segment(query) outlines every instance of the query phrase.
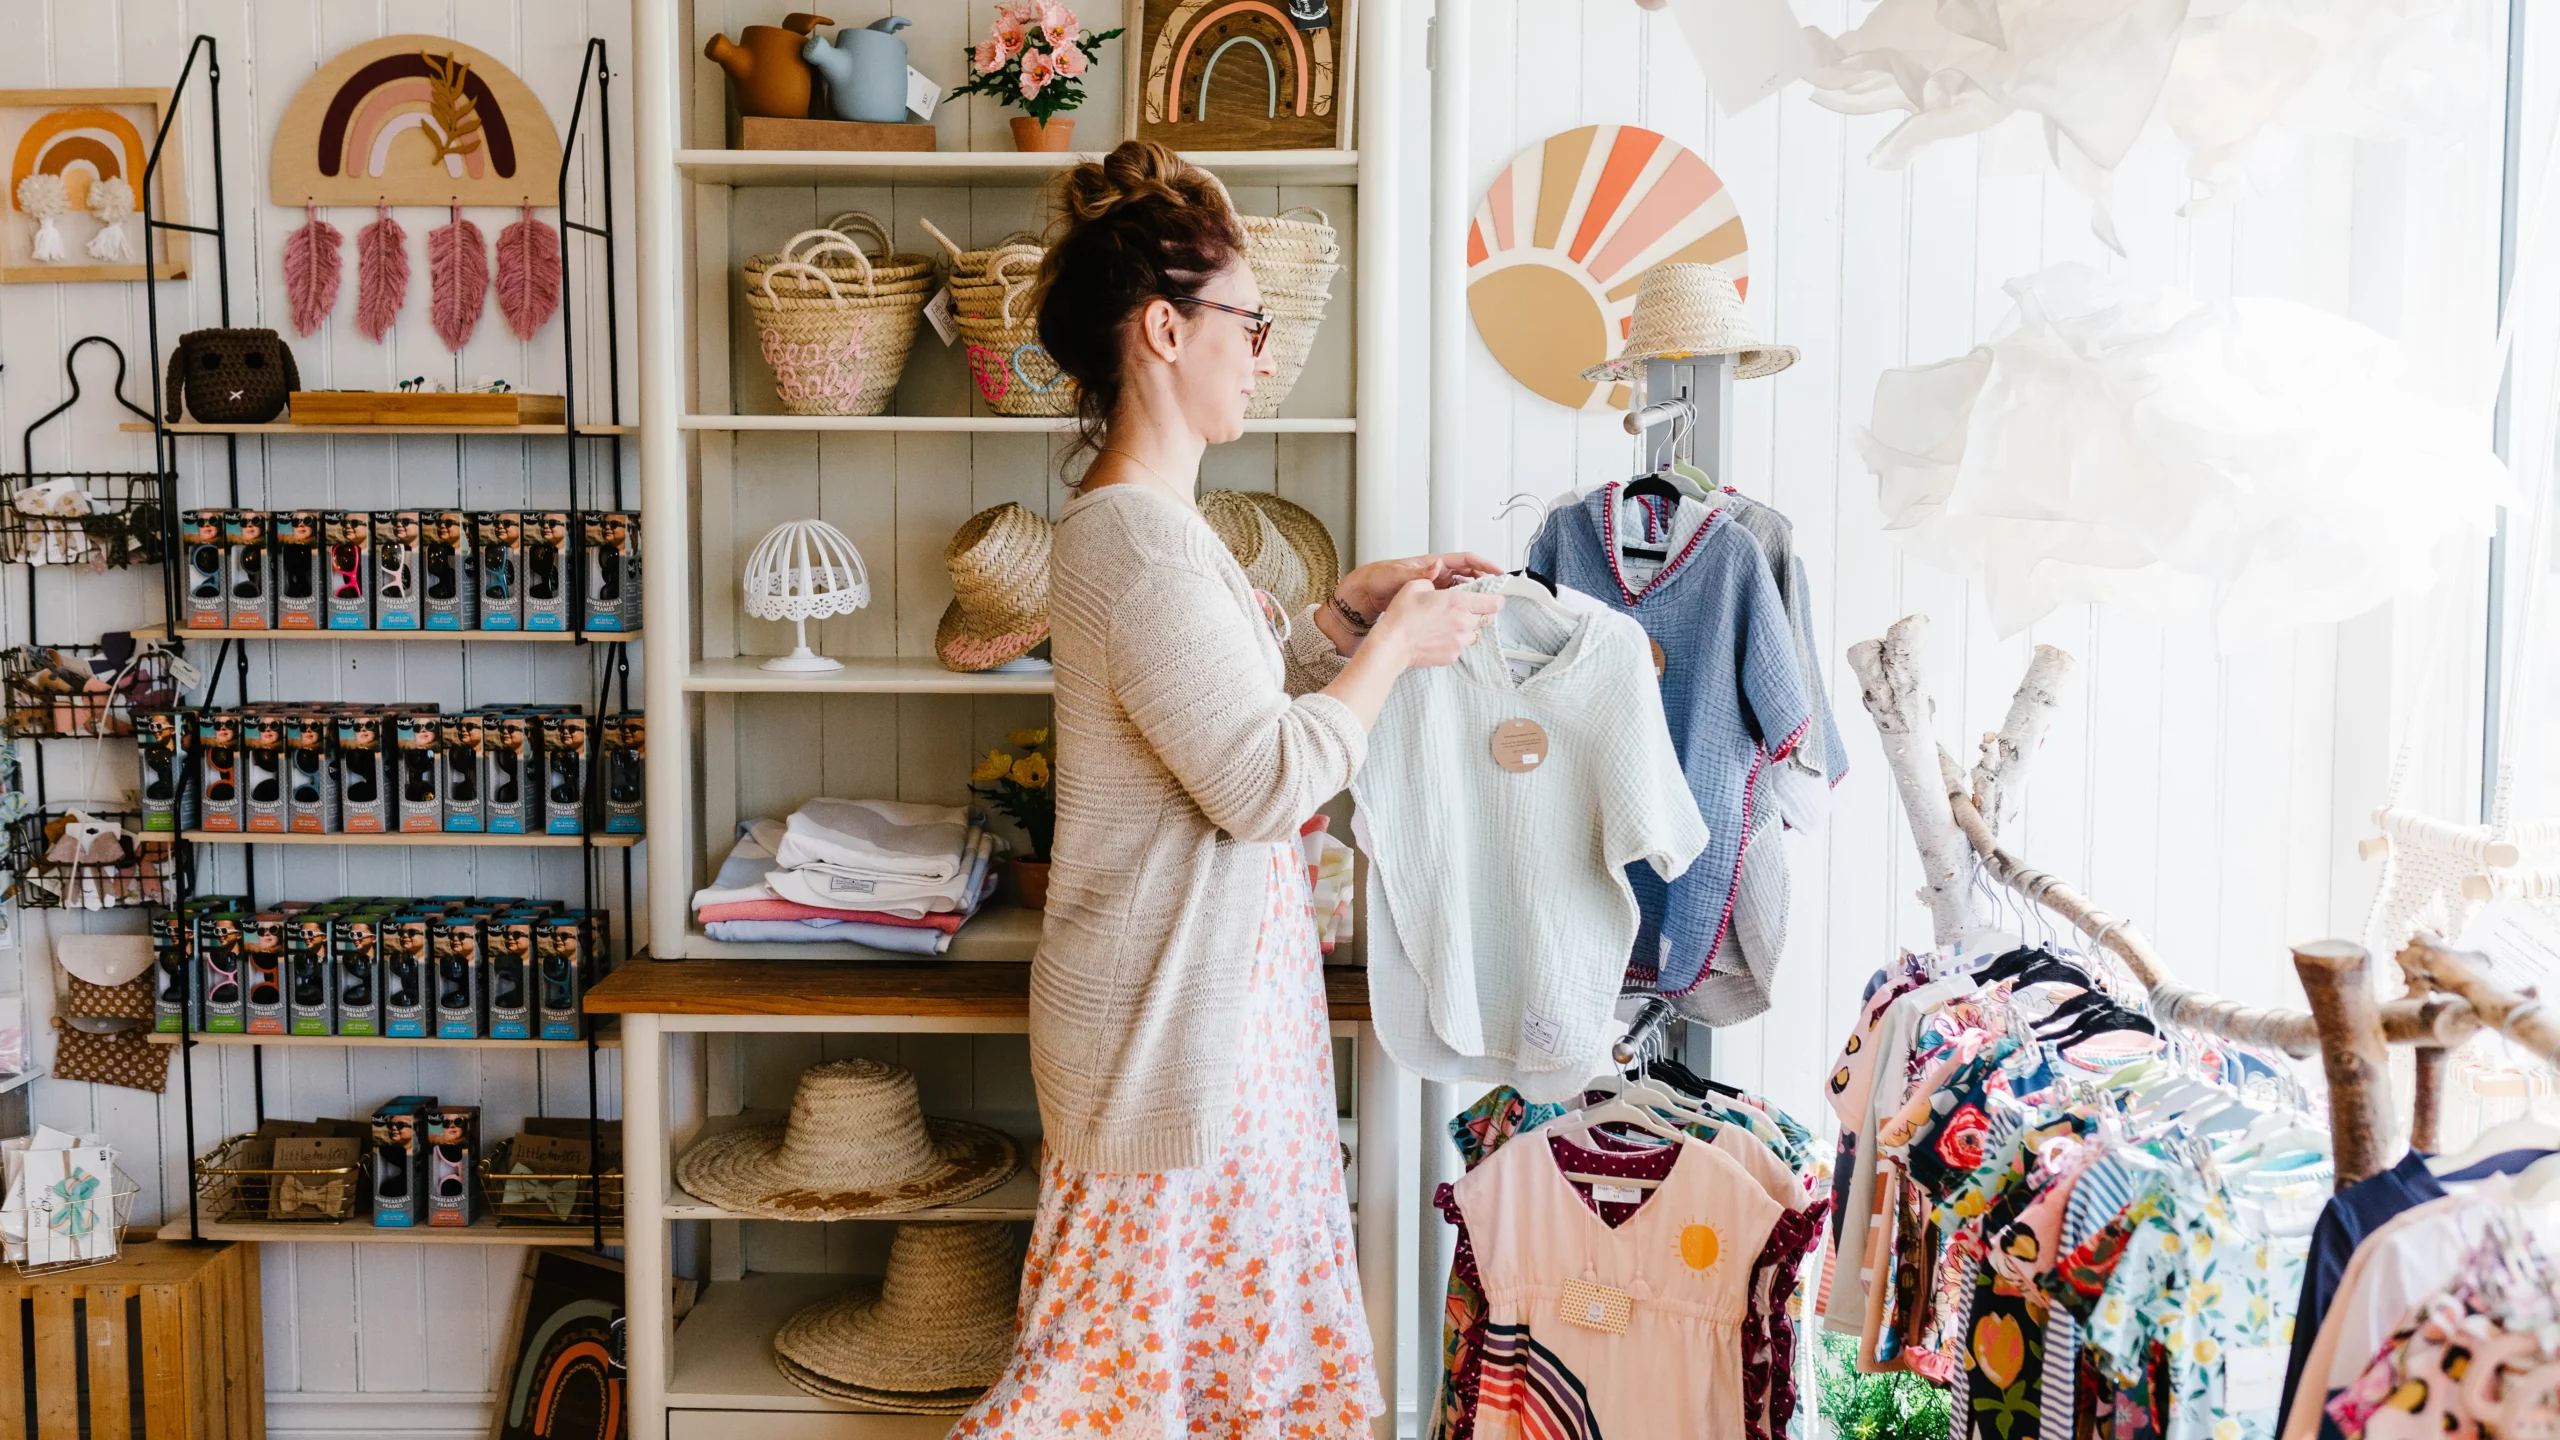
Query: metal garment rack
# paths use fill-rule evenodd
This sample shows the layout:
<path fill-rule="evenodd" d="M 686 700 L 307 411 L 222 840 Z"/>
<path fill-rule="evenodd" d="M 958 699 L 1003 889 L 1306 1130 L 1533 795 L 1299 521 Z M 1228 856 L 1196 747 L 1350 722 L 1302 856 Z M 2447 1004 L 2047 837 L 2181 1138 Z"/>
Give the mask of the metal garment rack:
<path fill-rule="evenodd" d="M 605 440 L 612 508 L 624 505 L 618 318 L 608 53 L 602 38 L 591 38 L 586 45 L 555 187 L 561 234 L 564 426 L 569 513 L 582 509 L 581 440 Z M 232 326 L 222 134 L 221 71 L 216 37 L 202 33 L 193 40 L 152 145 L 141 188 L 147 265 L 155 230 L 214 239 L 221 325 Z M 214 217 L 210 226 L 171 222 L 154 214 L 152 183 L 200 59 L 213 149 Z M 607 434 L 587 436 L 580 431 L 572 260 L 601 240 L 605 302 Z M 154 462 L 165 481 L 162 513 L 164 613 L 171 637 L 178 634 L 176 456 L 179 435 L 168 420 L 159 364 L 162 342 L 157 282 L 145 282 L 146 320 L 152 359 Z M 602 811 L 601 724 L 591 724 L 581 859 L 583 909 L 595 911 L 601 857 L 594 841 Z M 585 1043 L 590 1176 L 591 1249 L 605 1248 L 597 1037 L 590 1023 Z M 189 1236 L 201 1240 L 192 1056 L 196 1046 L 192 1008 L 182 1007 L 179 1046 L 189 1178 Z M 595 683 L 595 721 L 618 683 L 621 707 L 630 708 L 629 641 L 590 641 L 582 602 L 573 608 L 575 645 L 598 645 L 606 657 Z M 596 94 L 592 123 L 600 177 L 600 205 L 580 210 L 601 220 L 572 219 L 570 200 L 580 140 L 586 129 L 590 85 Z M 249 652 L 245 638 L 224 638 L 209 669 L 205 701 L 210 703 L 227 667 L 235 680 L 237 703 L 248 704 Z M 622 846 L 622 942 L 627 960 L 635 937 L 631 848 Z M 195 846 L 177 838 L 176 887 L 180 907 L 195 896 Z M 226 432 L 223 439 L 229 505 L 240 507 L 239 434 Z M 253 1109 L 260 1125 L 266 1120 L 262 1046 L 252 1044 Z M 244 887 L 253 910 L 258 886 L 254 843 L 242 847 Z M 572 525 L 571 554 L 583 551 L 584 538 Z M 180 786 L 194 783 L 192 758 Z"/>

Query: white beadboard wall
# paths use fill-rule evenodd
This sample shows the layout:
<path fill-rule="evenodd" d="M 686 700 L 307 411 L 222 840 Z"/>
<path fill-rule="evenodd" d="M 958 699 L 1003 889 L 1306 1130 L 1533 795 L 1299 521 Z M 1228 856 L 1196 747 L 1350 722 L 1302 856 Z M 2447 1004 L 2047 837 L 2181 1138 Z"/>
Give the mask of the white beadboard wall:
<path fill-rule="evenodd" d="M 307 385 L 382 388 L 413 375 L 460 384 L 495 375 L 535 392 L 559 390 L 565 329 L 558 320 L 519 343 L 492 305 L 463 353 L 450 354 L 429 326 L 426 233 L 446 220 L 441 209 L 399 209 L 413 268 L 407 307 L 380 345 L 355 333 L 353 232 L 373 216 L 358 209 L 325 212 L 348 238 L 339 305 L 321 333 L 294 337 L 281 291 L 280 247 L 303 215 L 268 203 L 266 164 L 281 110 L 320 63 L 357 42 L 406 31 L 452 36 L 492 53 L 522 76 L 565 129 L 589 36 L 605 39 L 612 65 L 625 344 L 631 340 L 629 9 L 623 0 L 113 0 L 8 0 L 0 88 L 171 85 L 195 35 L 214 34 L 220 45 L 233 322 L 277 328 L 294 349 Z M 263 1274 L 270 1427 L 299 1434 L 485 1434 L 496 1348 L 508 1330 L 524 1249 L 297 1243 L 265 1247 Z M 248 506 L 566 506 L 564 440 L 415 437 L 243 442 L 240 501 Z M 513 1134 L 524 1114 L 584 1114 L 588 1090 L 582 1053 L 344 1048 L 274 1048 L 265 1059 L 266 1112 L 278 1116 L 363 1114 L 392 1094 L 423 1093 L 480 1106 L 490 1135 Z M 251 698 L 592 703 L 600 651 L 564 646 L 372 643 L 252 645 L 248 684 Z M 577 851 L 265 848 L 257 856 L 261 900 L 353 894 L 499 893 L 578 899 Z M 115 338 L 131 360 L 126 394 L 150 405 L 144 297 L 137 284 L 0 286 L 0 432 L 15 470 L 19 429 L 67 396 L 60 356 L 71 341 L 94 332 Z M 185 1214 L 185 1118 L 174 1064 L 168 1094 L 39 1081 L 38 1119 L 107 1136 L 142 1186 L 135 1221 Z M 119 576 L 43 576 L 41 639 L 74 642 L 158 618 L 158 570 Z M 81 358 L 89 398 L 37 435 L 37 466 L 149 467 L 150 438 L 117 433 L 125 414 L 104 397 L 113 364 L 94 347 Z M 251 1051 L 203 1048 L 196 1053 L 195 1142 L 200 1151 L 253 1123 Z M 600 418 L 606 390 L 601 246 L 589 243 L 572 264 L 582 413 Z M 161 287 L 163 340 L 219 321 L 212 241 L 197 241 L 193 278 Z M 201 74 L 182 109 L 191 218 L 209 224 L 215 186 Z M 41 1016 L 52 981 L 41 926 L 65 912 L 27 912 L 26 948 L 0 953 L 0 993 L 25 990 Z M 131 787 L 130 744 L 93 777 L 75 745 L 54 745 L 48 773 L 56 799 Z M 225 502 L 222 442 L 190 438 L 178 450 L 181 506 Z M 610 504 L 607 442 L 589 442 L 580 463 L 587 506 Z M 238 891 L 241 852 L 225 846 L 207 869 L 205 889 Z M 621 911 L 622 852 L 604 852 L 597 902 Z M 13 575 L 1 589 L 10 641 L 26 636 L 23 584 Z M 619 1114 L 619 1052 L 604 1051 L 597 1077 L 606 1115 Z M 591 127 L 580 150 L 587 205 L 601 204 Z M 515 211 L 466 209 L 491 243 Z M 627 498 L 636 505 L 636 456 L 626 455 Z"/>
<path fill-rule="evenodd" d="M 1905 172 L 1874 170 L 1866 157 L 1895 117 L 1844 117 L 1815 105 L 1800 86 L 1733 117 L 1716 108 L 1672 17 L 1619 0 L 1472 0 L 1470 203 L 1521 148 L 1579 124 L 1638 123 L 1699 151 L 1733 190 L 1750 238 L 1750 312 L 1762 333 L 1803 348 L 1801 363 L 1777 377 L 1739 383 L 1732 484 L 1787 511 L 1808 564 L 1832 697 L 1854 761 L 1825 832 L 1791 836 L 1792 934 L 1768 1015 L 1715 1034 L 1715 1069 L 1818 1124 L 1822 1080 L 1871 971 L 1929 934 L 1909 836 L 1844 652 L 1906 613 L 1931 615 L 1939 738 L 1962 754 L 1998 722 L 2034 643 L 2061 645 L 2081 661 L 2010 840 L 2024 853 L 2146 928 L 2188 981 L 2265 1002 L 2300 1004 L 2286 943 L 2361 932 L 2376 872 L 2353 857 L 2386 772 L 2395 697 L 2424 678 L 2412 656 L 2450 649 L 2413 721 L 2431 737 L 2411 798 L 2467 821 L 2477 789 L 2479 573 L 2458 571 L 2431 602 L 2299 633 L 2287 644 L 2223 659 L 2205 631 L 2076 607 L 2003 640 L 1972 583 L 1899 556 L 1854 445 L 1882 368 L 1952 358 L 1988 337 L 2010 307 L 2003 282 L 2069 259 L 2187 286 L 2200 296 L 2274 295 L 2348 314 L 2404 339 L 2447 396 L 2473 394 L 2493 322 L 2501 117 L 2493 92 L 2460 135 L 2437 141 L 2305 144 L 2266 194 L 2179 218 L 2186 187 L 2175 154 L 2154 140 L 2122 169 L 2114 211 L 2129 255 L 2115 258 L 2089 232 L 2087 203 L 2052 173 L 2027 122 L 1932 148 Z M 1540 497 L 1626 473 L 1631 453 L 1617 418 L 1570 413 L 1513 383 L 1469 327 L 1465 538 L 1472 549 L 1516 562 L 1536 517 L 1494 518 L 1502 499 L 1522 490 Z M 1412 191 L 1405 234 L 1426 236 L 1427 85 L 1403 101 Z M 2505 4 L 2473 4 L 2484 81 L 2504 74 Z M 1837 33 L 1872 12 L 1858 0 L 1793 0 L 1799 18 Z M 1420 258 L 1403 280 L 1413 336 L 1427 333 Z M 1426 414 L 1425 348 L 1415 346 L 1407 415 Z M 1423 543 L 1418 485 L 1397 527 L 1408 546 Z M 1428 467 L 1419 423 L 1406 431 L 1413 475 Z M 1423 57 L 1425 15 L 1412 15 L 1411 54 Z"/>

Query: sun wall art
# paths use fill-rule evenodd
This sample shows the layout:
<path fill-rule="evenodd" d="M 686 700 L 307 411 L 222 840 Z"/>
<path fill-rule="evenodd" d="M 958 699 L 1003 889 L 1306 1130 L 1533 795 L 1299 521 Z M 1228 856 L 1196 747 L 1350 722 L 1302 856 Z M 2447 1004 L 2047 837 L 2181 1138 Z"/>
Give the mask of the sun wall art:
<path fill-rule="evenodd" d="M 0 247 L 0 282 L 131 281 L 145 278 L 141 185 L 170 91 L 151 88 L 95 88 L 91 89 L 0 90 L 0 149 L 10 160 Z M 184 187 L 174 130 L 152 179 L 155 218 L 184 222 Z M 156 245 L 158 279 L 186 276 L 185 244 L 163 237 Z"/>
<path fill-rule="evenodd" d="M 1253 150 L 1340 147 L 1348 142 L 1352 77 L 1353 0 L 1129 0 L 1128 133 L 1182 149 Z"/>
<path fill-rule="evenodd" d="M 280 206 L 549 206 L 556 204 L 562 151 L 552 119 L 525 83 L 486 52 L 444 37 L 401 34 L 358 45 L 334 57 L 300 87 L 281 119 L 269 167 L 271 199 Z"/>
<path fill-rule="evenodd" d="M 1578 409 L 1624 408 L 1629 387 L 1583 380 L 1578 372 L 1612 358 L 1623 341 L 1642 273 L 1656 265 L 1674 262 L 1712 262 L 1748 295 L 1748 250 L 1739 208 L 1719 176 L 1695 153 L 1658 133 L 1632 126 L 1600 125 L 1560 133 L 1520 152 L 1493 181 L 1476 211 L 1468 236 L 1468 302 L 1477 330 L 1498 362 L 1522 385 L 1559 404 Z"/>

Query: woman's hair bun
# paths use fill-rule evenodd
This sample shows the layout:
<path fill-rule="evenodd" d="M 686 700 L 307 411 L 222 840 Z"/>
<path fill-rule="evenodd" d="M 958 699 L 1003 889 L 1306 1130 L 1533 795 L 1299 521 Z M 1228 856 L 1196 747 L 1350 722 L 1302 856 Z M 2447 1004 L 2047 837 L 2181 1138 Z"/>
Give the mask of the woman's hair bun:
<path fill-rule="evenodd" d="M 1231 212 L 1232 208 L 1224 186 L 1210 173 L 1190 163 L 1170 148 L 1152 140 L 1124 142 L 1102 158 L 1073 166 L 1062 175 L 1059 215 L 1063 227 L 1099 221 L 1124 208 L 1156 200 L 1173 207 L 1195 206 Z"/>

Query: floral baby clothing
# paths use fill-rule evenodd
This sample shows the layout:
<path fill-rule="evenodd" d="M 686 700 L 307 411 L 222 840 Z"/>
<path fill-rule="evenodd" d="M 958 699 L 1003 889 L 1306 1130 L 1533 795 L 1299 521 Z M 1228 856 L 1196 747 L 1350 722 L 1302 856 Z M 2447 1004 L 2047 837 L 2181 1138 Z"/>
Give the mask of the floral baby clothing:
<path fill-rule="evenodd" d="M 1020 1333 L 1008 1373 L 951 1433 L 955 1440 L 1048 1440 L 1077 1436 L 1207 1436 L 1230 1440 L 1367 1440 L 1371 1416 L 1383 1409 L 1356 1266 L 1339 1150 L 1330 1033 L 1304 863 L 1293 844 L 1273 845 L 1230 1137 L 1212 1167 L 1144 1174 L 1081 1173 L 1047 1158 L 1021 1292 Z"/>

